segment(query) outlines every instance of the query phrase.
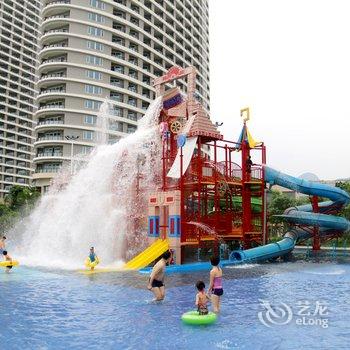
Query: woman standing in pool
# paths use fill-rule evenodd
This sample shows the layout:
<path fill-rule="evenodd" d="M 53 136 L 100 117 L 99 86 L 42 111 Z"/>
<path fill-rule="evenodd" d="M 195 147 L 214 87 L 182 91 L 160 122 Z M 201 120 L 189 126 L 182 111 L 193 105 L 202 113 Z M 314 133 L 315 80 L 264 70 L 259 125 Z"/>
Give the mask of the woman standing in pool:
<path fill-rule="evenodd" d="M 220 262 L 220 258 L 218 257 L 212 257 L 210 260 L 213 267 L 211 271 L 210 272 L 210 282 L 208 290 L 211 295 L 211 301 L 213 306 L 213 310 L 216 314 L 220 312 L 220 299 L 223 294 L 222 278 L 223 272 L 222 274 L 222 269 L 218 266 Z"/>

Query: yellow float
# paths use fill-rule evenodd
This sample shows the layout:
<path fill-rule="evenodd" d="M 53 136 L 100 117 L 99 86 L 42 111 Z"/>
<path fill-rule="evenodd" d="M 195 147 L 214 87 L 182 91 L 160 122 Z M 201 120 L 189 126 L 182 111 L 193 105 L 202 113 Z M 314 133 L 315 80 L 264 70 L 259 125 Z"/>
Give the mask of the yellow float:
<path fill-rule="evenodd" d="M 96 257 L 95 259 L 92 263 L 90 257 L 88 257 L 85 261 L 85 266 L 91 269 L 92 270 L 99 264 L 99 260 L 97 256 Z"/>
<path fill-rule="evenodd" d="M 1 261 L 0 263 L 0 267 L 9 267 L 18 266 L 19 264 L 19 262 L 15 260 L 11 261 Z"/>

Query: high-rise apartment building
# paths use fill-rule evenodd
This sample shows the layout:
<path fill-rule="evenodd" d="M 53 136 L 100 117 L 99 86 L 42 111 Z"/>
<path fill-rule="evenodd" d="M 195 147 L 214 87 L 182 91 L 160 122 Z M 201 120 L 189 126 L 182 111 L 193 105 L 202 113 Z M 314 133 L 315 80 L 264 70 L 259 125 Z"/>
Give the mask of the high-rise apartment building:
<path fill-rule="evenodd" d="M 40 9 L 41 5 L 39 0 L 0 0 L 0 154 L 0 200 L 8 192 L 11 186 L 15 184 L 25 186 L 30 184 L 33 168 L 32 164 L 34 139 L 33 134 L 33 114 L 35 110 L 35 87 L 38 47 Z"/>
<path fill-rule="evenodd" d="M 96 142 L 99 129 L 98 114 L 101 105 L 107 97 L 113 105 L 113 122 L 109 127 L 110 143 L 136 130 L 138 120 L 155 95 L 152 83 L 154 78 L 161 75 L 174 65 L 185 67 L 191 65 L 196 66 L 198 73 L 198 82 L 196 94 L 209 108 L 209 61 L 208 0 L 52 0 L 46 0 L 42 12 L 42 29 L 38 89 L 38 109 L 35 115 L 37 121 L 34 164 L 36 168 L 34 179 L 37 186 L 45 187 L 64 162 L 69 162 L 72 154 L 87 154 Z"/>

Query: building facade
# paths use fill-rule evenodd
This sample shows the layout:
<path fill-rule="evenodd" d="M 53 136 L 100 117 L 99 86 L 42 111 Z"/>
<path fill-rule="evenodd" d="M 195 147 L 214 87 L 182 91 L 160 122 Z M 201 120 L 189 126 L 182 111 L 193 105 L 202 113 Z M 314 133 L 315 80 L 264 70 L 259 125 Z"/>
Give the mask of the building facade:
<path fill-rule="evenodd" d="M 88 153 L 98 140 L 101 128 L 99 110 L 106 97 L 112 105 L 113 120 L 109 124 L 109 142 L 114 142 L 127 134 L 136 131 L 137 123 L 156 94 L 152 84 L 155 77 L 163 75 L 173 64 L 183 67 L 191 65 L 197 67 L 198 81 L 195 96 L 203 101 L 209 110 L 209 59 L 208 0 L 85 0 L 46 0 L 42 13 L 42 30 L 38 87 L 38 109 L 34 116 L 37 121 L 34 164 L 36 169 L 33 177 L 36 185 L 42 187 L 48 186 L 52 177 L 65 162 L 70 162 L 72 156 Z"/>
<path fill-rule="evenodd" d="M 30 185 L 31 177 L 33 172 L 32 159 L 34 154 L 33 117 L 35 110 L 36 91 L 35 87 L 38 50 L 38 43 L 40 19 L 40 9 L 41 5 L 39 0 L 0 0 L 0 153 L 0 199 L 2 199 L 13 185 L 19 185 L 26 186 Z"/>

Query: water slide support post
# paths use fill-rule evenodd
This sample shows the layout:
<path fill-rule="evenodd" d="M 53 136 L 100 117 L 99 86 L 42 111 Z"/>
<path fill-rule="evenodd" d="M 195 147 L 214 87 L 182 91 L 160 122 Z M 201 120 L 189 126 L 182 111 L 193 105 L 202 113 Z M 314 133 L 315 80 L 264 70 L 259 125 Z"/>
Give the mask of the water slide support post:
<path fill-rule="evenodd" d="M 313 236 L 313 243 L 312 250 L 315 251 L 320 251 L 320 243 L 319 228 L 318 226 L 314 226 L 313 231 L 314 235 Z M 315 213 L 319 213 L 318 198 L 318 196 L 312 196 L 311 200 L 312 204 L 313 212 Z"/>

